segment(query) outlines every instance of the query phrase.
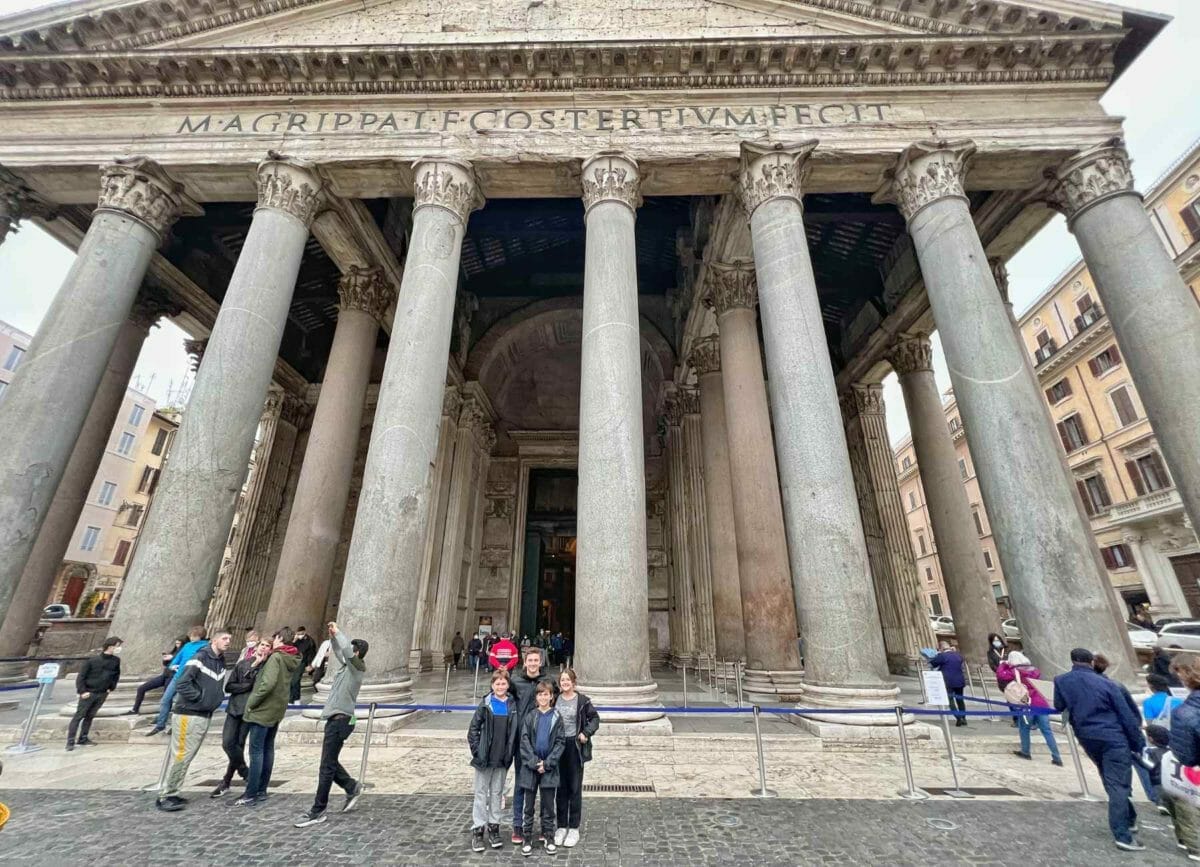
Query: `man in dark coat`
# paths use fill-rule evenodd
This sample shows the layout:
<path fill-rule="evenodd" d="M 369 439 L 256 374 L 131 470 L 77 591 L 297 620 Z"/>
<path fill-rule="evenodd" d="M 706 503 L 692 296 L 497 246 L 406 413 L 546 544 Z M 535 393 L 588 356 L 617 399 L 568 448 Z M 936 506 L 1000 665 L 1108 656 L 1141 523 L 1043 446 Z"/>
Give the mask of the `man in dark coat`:
<path fill-rule="evenodd" d="M 107 696 L 117 685 L 120 675 L 120 652 L 123 640 L 114 636 L 106 639 L 100 654 L 85 661 L 77 676 L 76 685 L 78 700 L 76 711 L 69 723 L 66 750 L 74 750 L 77 741 L 80 745 L 95 745 L 88 737 L 92 721 L 106 700 Z M 79 729 L 79 740 L 75 740 Z"/>
<path fill-rule="evenodd" d="M 302 625 L 295 630 L 293 645 L 300 657 L 300 665 L 293 673 L 290 688 L 289 702 L 296 703 L 300 701 L 301 693 L 301 675 L 310 665 L 317 653 L 317 645 L 313 638 L 307 634 L 306 627 Z"/>
<path fill-rule="evenodd" d="M 956 726 L 967 726 L 963 694 L 966 683 L 963 658 L 955 648 L 947 642 L 943 641 L 939 645 L 939 653 L 930 660 L 931 668 L 940 671 L 948 691 L 952 707 L 961 713 L 955 713 Z"/>

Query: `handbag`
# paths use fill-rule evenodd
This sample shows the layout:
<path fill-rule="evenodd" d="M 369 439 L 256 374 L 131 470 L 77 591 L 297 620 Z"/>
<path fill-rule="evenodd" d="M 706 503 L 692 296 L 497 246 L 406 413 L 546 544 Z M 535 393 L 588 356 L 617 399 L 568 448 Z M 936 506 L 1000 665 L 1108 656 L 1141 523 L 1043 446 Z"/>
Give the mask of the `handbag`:
<path fill-rule="evenodd" d="M 1162 791 L 1172 797 L 1185 802 L 1194 808 L 1200 808 L 1200 768 L 1194 768 L 1183 764 L 1168 750 L 1163 755 L 1161 767 Z"/>

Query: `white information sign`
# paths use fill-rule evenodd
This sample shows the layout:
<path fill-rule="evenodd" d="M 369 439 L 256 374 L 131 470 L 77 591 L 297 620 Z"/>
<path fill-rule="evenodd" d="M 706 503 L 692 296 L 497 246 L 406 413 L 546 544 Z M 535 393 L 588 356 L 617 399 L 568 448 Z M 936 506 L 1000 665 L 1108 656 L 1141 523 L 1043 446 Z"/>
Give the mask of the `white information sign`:
<path fill-rule="evenodd" d="M 46 684 L 53 684 L 59 675 L 60 667 L 60 663 L 43 663 L 38 668 L 36 677 L 39 683 Z"/>
<path fill-rule="evenodd" d="M 926 693 L 926 701 L 927 705 L 939 707 L 949 707 L 949 697 L 942 674 L 937 671 L 921 671 Z"/>

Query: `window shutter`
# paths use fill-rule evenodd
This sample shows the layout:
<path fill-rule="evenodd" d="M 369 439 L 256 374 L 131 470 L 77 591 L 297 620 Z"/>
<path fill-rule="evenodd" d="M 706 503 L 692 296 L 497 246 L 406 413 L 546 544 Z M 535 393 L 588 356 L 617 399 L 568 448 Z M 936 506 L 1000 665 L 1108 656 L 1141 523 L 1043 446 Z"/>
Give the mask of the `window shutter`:
<path fill-rule="evenodd" d="M 1112 502 L 1103 475 L 1098 474 L 1095 478 L 1097 490 L 1101 500 L 1101 504 L 1106 507 L 1111 506 Z"/>
<path fill-rule="evenodd" d="M 1157 472 L 1161 480 L 1167 485 L 1171 486 L 1171 478 L 1159 453 L 1156 451 L 1150 453 L 1149 457 Z"/>
<path fill-rule="evenodd" d="M 1064 450 L 1069 453 L 1073 450 L 1068 436 L 1065 423 L 1059 421 L 1056 425 Z"/>
<path fill-rule="evenodd" d="M 1104 562 L 1107 568 L 1111 570 L 1117 568 L 1115 557 L 1109 547 L 1102 547 L 1101 551 Z"/>
<path fill-rule="evenodd" d="M 1080 314 L 1084 313 L 1093 306 L 1093 301 L 1090 294 L 1086 294 L 1077 300 L 1077 308 Z"/>
<path fill-rule="evenodd" d="M 1058 386 L 1053 386 L 1045 390 L 1045 395 L 1048 403 L 1053 404 L 1056 402 L 1055 391 Z"/>
<path fill-rule="evenodd" d="M 1102 372 L 1099 363 L 1098 357 L 1094 357 L 1088 360 L 1088 366 L 1093 376 L 1097 376 Z"/>
<path fill-rule="evenodd" d="M 1126 470 L 1129 475 L 1136 492 L 1139 497 L 1145 495 L 1145 489 L 1138 466 L 1135 461 L 1130 460 L 1125 462 L 1125 466 Z"/>
<path fill-rule="evenodd" d="M 1116 410 L 1119 420 L 1123 426 L 1131 424 L 1138 419 L 1136 410 L 1128 393 L 1128 388 L 1122 387 L 1114 390 L 1111 394 L 1114 407 Z"/>
<path fill-rule="evenodd" d="M 1062 379 L 1058 385 L 1064 397 L 1072 394 L 1072 388 L 1069 379 Z"/>
<path fill-rule="evenodd" d="M 1089 517 L 1094 517 L 1096 513 L 1085 481 L 1076 481 L 1076 485 L 1086 511 Z"/>
<path fill-rule="evenodd" d="M 1193 241 L 1200 240 L 1200 214 L 1197 213 L 1197 206 L 1200 202 L 1194 200 L 1179 213 Z"/>
<path fill-rule="evenodd" d="M 1118 346 L 1114 344 L 1106 350 L 1111 362 L 1110 367 L 1115 366 L 1121 363 L 1122 359 Z"/>

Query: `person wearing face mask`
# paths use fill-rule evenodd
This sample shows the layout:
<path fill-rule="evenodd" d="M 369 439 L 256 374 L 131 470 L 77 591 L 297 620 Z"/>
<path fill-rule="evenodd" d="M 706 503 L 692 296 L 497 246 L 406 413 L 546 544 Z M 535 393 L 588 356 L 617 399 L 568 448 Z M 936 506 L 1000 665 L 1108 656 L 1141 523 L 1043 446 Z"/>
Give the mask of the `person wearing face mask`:
<path fill-rule="evenodd" d="M 260 635 L 256 629 L 251 628 L 246 631 L 245 638 L 245 645 L 239 660 L 252 660 L 255 656 L 255 652 L 260 642 Z"/>
<path fill-rule="evenodd" d="M 998 633 L 991 633 L 988 637 L 989 645 L 987 655 L 989 666 L 997 678 L 997 688 L 1002 696 L 1006 688 L 1012 681 L 1011 670 L 1007 665 L 1001 670 L 1001 665 L 1006 661 L 1008 654 L 1007 642 Z M 1013 715 L 1010 722 L 1013 727 L 1018 727 L 1018 717 Z"/>
<path fill-rule="evenodd" d="M 79 731 L 79 745 L 95 745 L 88 737 L 92 721 L 104 703 L 110 691 L 116 687 L 120 677 L 120 661 L 119 656 L 123 641 L 113 635 L 105 640 L 100 654 L 85 661 L 77 676 L 76 685 L 78 700 L 76 711 L 69 724 L 66 747 L 68 751 L 75 750 L 77 730 Z"/>

